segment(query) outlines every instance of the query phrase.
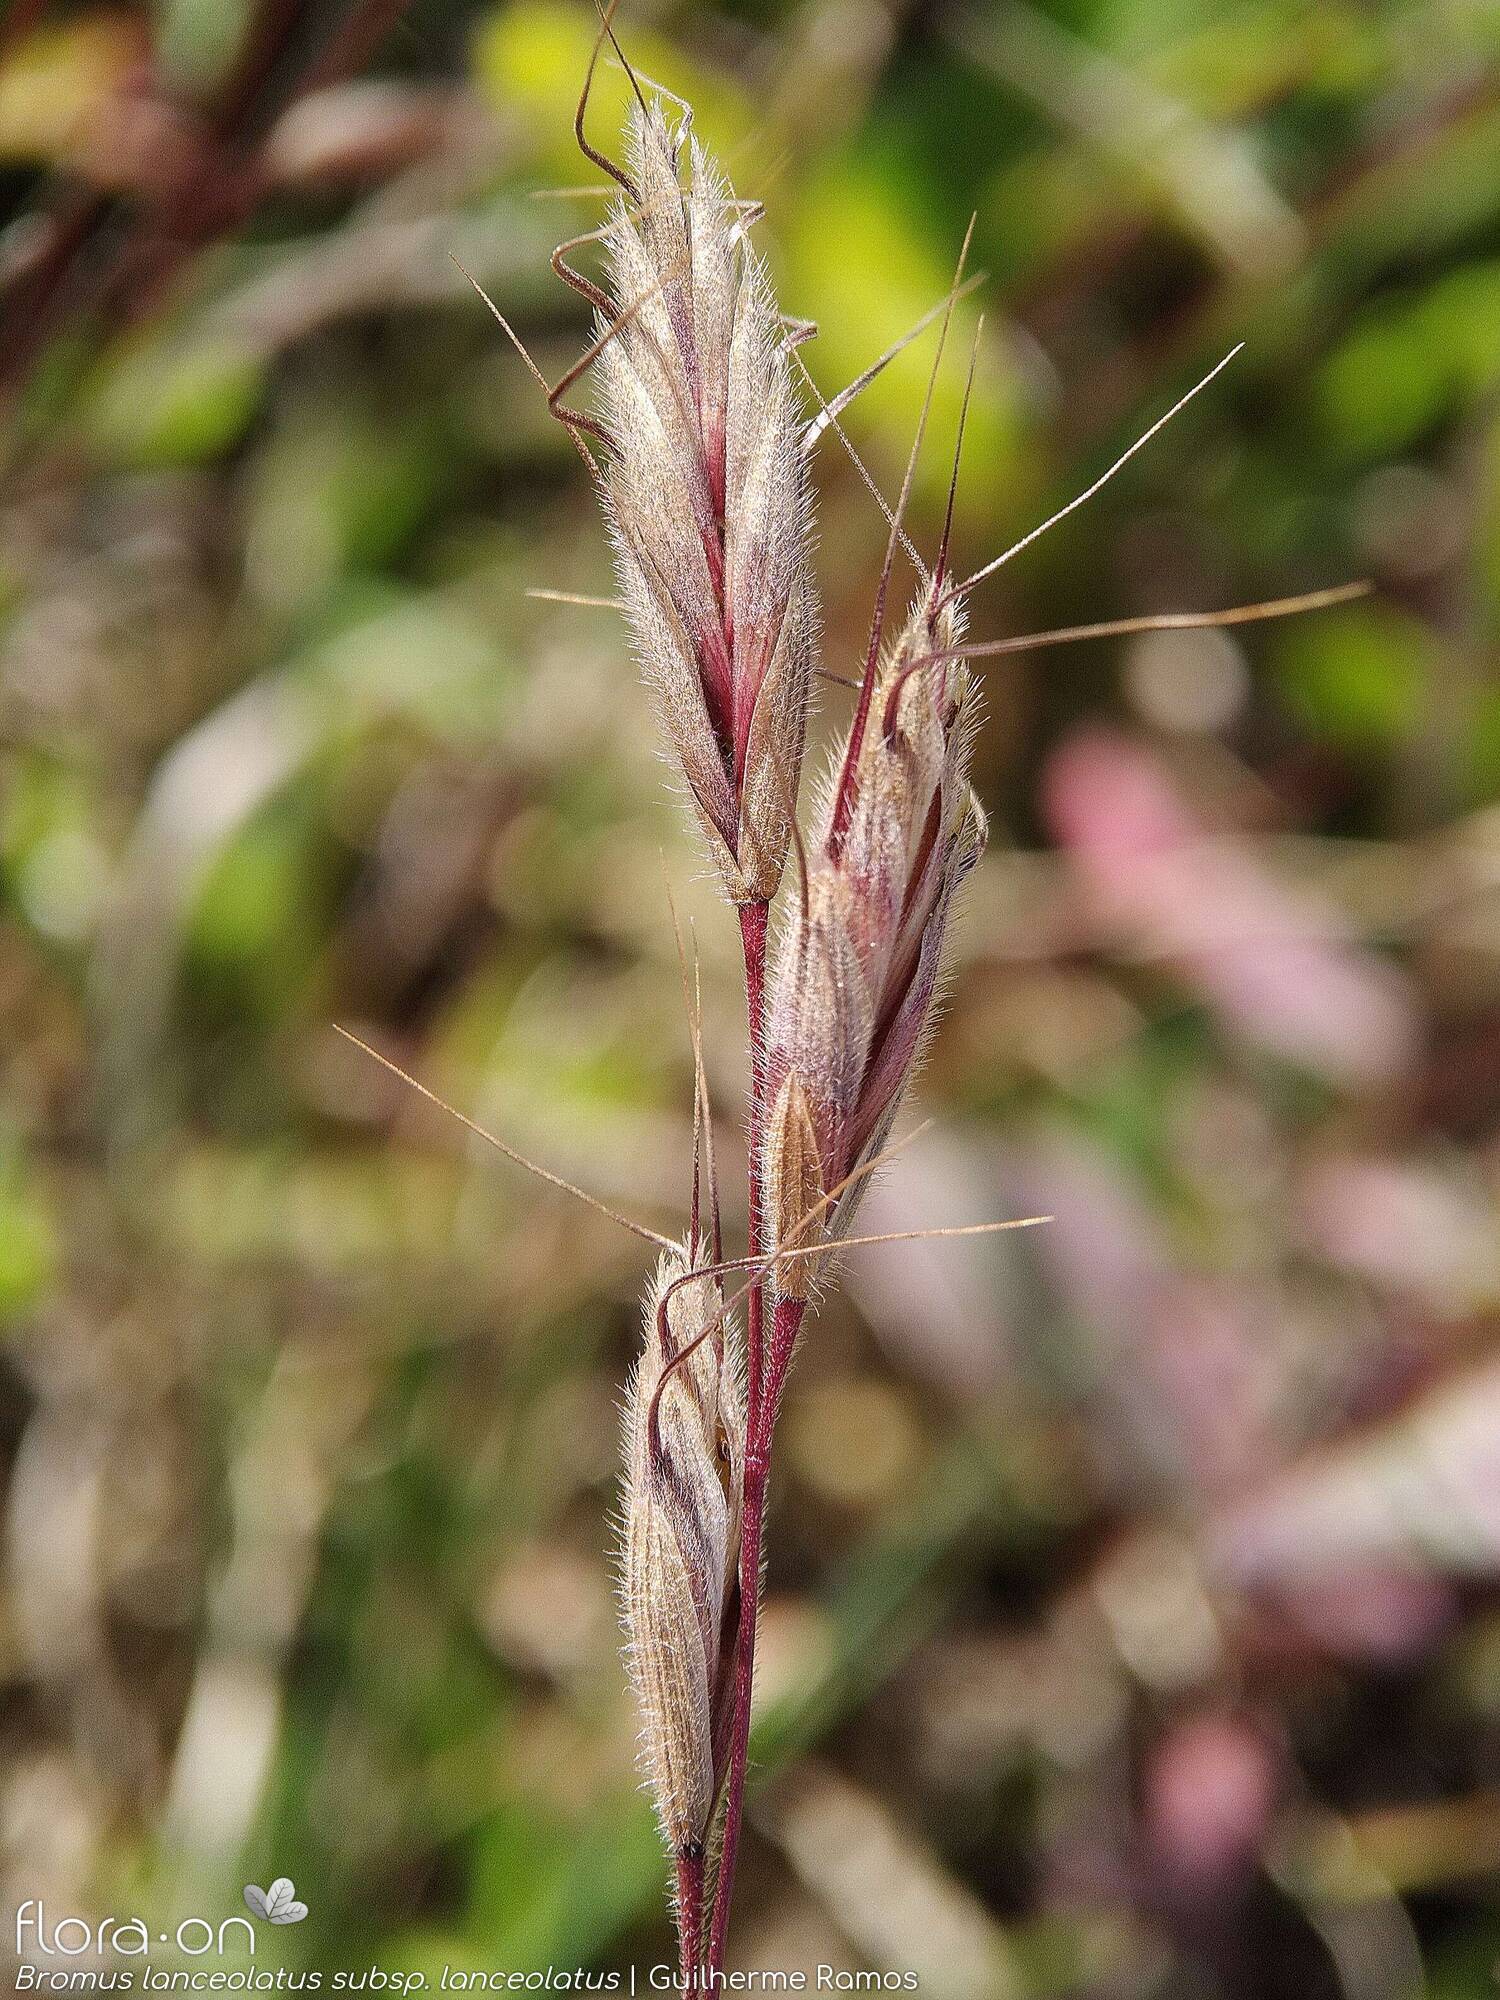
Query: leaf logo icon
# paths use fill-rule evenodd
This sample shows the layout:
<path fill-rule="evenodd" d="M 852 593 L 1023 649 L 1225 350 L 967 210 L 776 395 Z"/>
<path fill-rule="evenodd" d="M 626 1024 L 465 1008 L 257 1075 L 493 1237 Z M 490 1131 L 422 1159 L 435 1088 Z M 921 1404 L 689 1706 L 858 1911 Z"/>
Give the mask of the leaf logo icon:
<path fill-rule="evenodd" d="M 244 1888 L 243 1895 L 245 1903 L 256 1916 L 273 1925 L 287 1925 L 302 1922 L 308 1915 L 308 1905 L 296 1899 L 294 1885 L 290 1878 L 281 1877 L 274 1880 L 268 1891 L 252 1883 Z"/>

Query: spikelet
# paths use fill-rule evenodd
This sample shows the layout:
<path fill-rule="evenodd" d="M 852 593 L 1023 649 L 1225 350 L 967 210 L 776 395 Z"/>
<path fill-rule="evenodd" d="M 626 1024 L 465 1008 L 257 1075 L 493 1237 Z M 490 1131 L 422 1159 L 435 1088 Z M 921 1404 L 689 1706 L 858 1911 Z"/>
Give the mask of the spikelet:
<path fill-rule="evenodd" d="M 707 1260 L 679 1250 L 663 1254 L 644 1312 L 645 1347 L 628 1391 L 625 1407 L 622 1602 L 630 1674 L 641 1717 L 642 1763 L 666 1840 L 677 1858 L 703 1854 L 722 1768 L 739 1628 L 738 1568 L 745 1417 L 739 1357 L 718 1277 L 676 1283 Z"/>
<path fill-rule="evenodd" d="M 817 620 L 810 564 L 811 510 L 785 334 L 761 264 L 747 240 L 743 211 L 703 148 L 653 102 L 634 111 L 629 134 L 630 179 L 638 199 L 616 202 L 606 229 L 612 318 L 601 314 L 600 333 L 610 332 L 597 363 L 601 412 L 612 450 L 602 481 L 623 598 L 643 671 L 726 892 L 738 904 L 772 897 L 785 866 L 804 741 Z M 688 152 L 689 185 L 679 184 L 683 148 Z"/>
<path fill-rule="evenodd" d="M 917 601 L 898 640 L 884 650 L 827 788 L 809 861 L 803 901 L 779 937 L 768 1002 L 767 1086 L 773 1107 L 765 1131 L 762 1167 L 768 1223 L 778 1247 L 806 1247 L 847 1232 L 864 1183 L 857 1180 L 807 1229 L 802 1218 L 882 1147 L 930 1029 L 947 921 L 955 892 L 984 849 L 986 823 L 966 777 L 977 706 L 977 688 L 962 660 L 948 657 L 962 643 L 961 612 L 933 583 Z M 777 1281 L 782 1297 L 804 1298 L 824 1260 L 809 1258 L 781 1266 Z"/>

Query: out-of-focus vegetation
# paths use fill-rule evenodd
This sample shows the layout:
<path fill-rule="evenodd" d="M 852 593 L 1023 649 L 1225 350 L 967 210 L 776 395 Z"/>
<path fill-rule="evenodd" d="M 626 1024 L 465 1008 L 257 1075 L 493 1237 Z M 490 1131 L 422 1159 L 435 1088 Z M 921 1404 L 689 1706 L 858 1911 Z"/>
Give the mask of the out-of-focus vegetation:
<path fill-rule="evenodd" d="M 872 1227 L 1048 1211 L 1046 1231 L 860 1253 L 808 1341 L 784 1424 L 738 1964 L 918 1970 L 929 1995 L 1490 1996 L 1500 1947 L 1500 1149 L 1500 15 L 1484 0 L 966 0 L 932 11 L 864 0 L 750 0 L 736 9 L 637 5 L 621 28 L 641 67 L 687 97 L 749 194 L 788 309 L 820 323 L 803 356 L 829 395 L 941 296 L 971 210 L 986 314 L 960 504 L 959 558 L 973 568 L 1086 482 L 1237 338 L 1247 351 L 1116 483 L 979 592 L 978 636 L 1268 596 L 1368 574 L 1368 601 L 1286 627 L 1155 636 L 995 661 L 978 779 L 995 831 L 964 918 L 950 1009 L 919 1094 L 936 1119 L 869 1201 Z M 0 19 L 0 379 L 6 439 L 0 506 L 0 1388 L 6 1553 L 0 1603 L 0 1904 L 161 1919 L 236 1910 L 242 1882 L 292 1875 L 313 1916 L 273 1941 L 288 1967 L 628 1965 L 667 1958 L 657 1841 L 634 1781 L 607 1552 L 618 1388 L 635 1344 L 641 1245 L 523 1178 L 333 1035 L 335 1019 L 364 1031 L 467 1111 L 660 1228 L 683 1221 L 692 1075 L 660 858 L 697 926 L 730 1214 L 742 1077 L 734 942 L 671 805 L 618 620 L 527 592 L 609 593 L 606 545 L 579 464 L 452 257 L 487 286 L 552 373 L 589 331 L 547 253 L 599 217 L 570 128 L 594 24 L 574 0 L 296 6 L 269 0 L 10 6 Z M 825 438 L 818 463 L 828 666 L 856 669 L 884 524 L 847 458 Z M 853 406 L 848 430 L 879 483 L 897 485 L 929 350 L 917 347 Z M 962 378 L 944 374 L 912 526 L 932 546 Z M 625 84 L 601 71 L 594 130 L 613 131 Z"/>

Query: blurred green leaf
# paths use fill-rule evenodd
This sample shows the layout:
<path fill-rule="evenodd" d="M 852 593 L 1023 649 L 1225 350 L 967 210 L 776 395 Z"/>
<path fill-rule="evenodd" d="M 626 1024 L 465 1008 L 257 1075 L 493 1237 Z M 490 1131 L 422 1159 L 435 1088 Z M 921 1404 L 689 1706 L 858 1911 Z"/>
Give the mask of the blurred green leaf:
<path fill-rule="evenodd" d="M 251 819 L 225 846 L 206 871 L 188 917 L 182 947 L 189 968 L 238 1008 L 248 1002 L 252 1013 L 276 1018 L 305 978 L 317 956 L 326 860 L 303 802 L 289 796 L 278 799 Z"/>
<path fill-rule="evenodd" d="M 108 365 L 102 383 L 85 405 L 85 425 L 97 447 L 114 463 L 128 468 L 202 463 L 226 451 L 244 435 L 260 405 L 266 383 L 263 361 L 232 345 L 162 343 L 149 338 Z"/>
<path fill-rule="evenodd" d="M 527 118 L 543 175 L 563 185 L 601 185 L 613 193 L 595 165 L 579 153 L 572 134 L 582 83 L 598 31 L 597 16 L 559 0 L 513 0 L 489 14 L 477 32 L 474 53 L 476 79 L 503 113 Z M 626 40 L 627 52 L 636 69 L 691 102 L 695 125 L 721 153 L 728 153 L 749 134 L 754 113 L 748 96 L 693 59 L 682 47 L 632 20 Z M 587 122 L 594 143 L 608 156 L 619 154 L 619 137 L 633 100 L 629 82 L 607 50 L 596 66 Z"/>
<path fill-rule="evenodd" d="M 1381 304 L 1368 311 L 1322 367 L 1315 384 L 1316 402 L 1337 446 L 1363 458 L 1380 457 L 1410 444 L 1463 401 L 1480 396 L 1500 380 L 1500 351 L 1493 334 L 1500 311 L 1500 264 L 1481 264 L 1457 271 L 1421 293 Z"/>
<path fill-rule="evenodd" d="M 8 1322 L 39 1302 L 60 1272 L 60 1246 L 52 1208 L 38 1181 L 29 1174 L 21 1148 L 14 1142 L 0 1141 L 0 1325 Z"/>
<path fill-rule="evenodd" d="M 244 43 L 253 15 L 251 0 L 154 0 L 159 21 L 158 46 L 164 64 L 177 87 L 201 97 L 223 77 Z"/>
<path fill-rule="evenodd" d="M 780 232 L 789 308 L 818 322 L 818 336 L 805 352 L 824 398 L 834 397 L 942 300 L 951 286 L 961 239 L 939 245 L 918 216 L 907 214 L 902 190 L 857 158 L 837 154 L 805 179 L 793 223 Z M 1013 383 L 1002 342 L 990 339 L 977 371 L 966 442 L 968 516 L 984 517 L 995 489 L 1004 489 L 1019 443 Z M 915 431 L 938 337 L 935 325 L 864 390 L 844 424 L 857 439 L 873 434 L 897 467 Z M 929 443 L 919 466 L 918 491 L 932 507 L 947 493 L 953 438 L 963 397 L 966 359 L 979 309 L 971 298 L 956 310 L 947 350 L 949 359 L 934 390 Z M 984 482 L 974 480 L 975 466 L 985 467 Z"/>
<path fill-rule="evenodd" d="M 1431 643 L 1420 626 L 1387 607 L 1360 606 L 1294 622 L 1276 640 L 1277 677 L 1288 708 L 1318 736 L 1346 751 L 1387 755 L 1419 721 L 1430 672 Z"/>
<path fill-rule="evenodd" d="M 642 1798 L 628 1793 L 591 1815 L 583 1825 L 549 1817 L 543 1802 L 530 1797 L 491 1817 L 477 1840 L 473 1884 L 473 1922 L 497 1962 L 523 1970 L 543 1971 L 550 1965 L 587 1963 L 662 1890 L 667 1867 L 651 1811 Z"/>

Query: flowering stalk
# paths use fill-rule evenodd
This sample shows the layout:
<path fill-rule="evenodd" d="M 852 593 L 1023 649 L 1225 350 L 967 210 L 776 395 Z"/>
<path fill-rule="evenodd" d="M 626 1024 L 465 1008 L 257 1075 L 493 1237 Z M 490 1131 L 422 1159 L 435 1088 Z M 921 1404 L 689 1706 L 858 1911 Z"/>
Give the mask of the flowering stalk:
<path fill-rule="evenodd" d="M 814 866 L 803 888 L 803 927 L 781 950 L 769 1029 L 765 1008 L 768 912 L 791 845 L 815 638 L 805 448 L 788 367 L 789 342 L 745 233 L 745 216 L 696 140 L 638 93 L 624 168 L 589 150 L 623 190 L 602 233 L 610 274 L 603 290 L 556 264 L 596 307 L 599 416 L 586 425 L 609 451 L 599 482 L 614 540 L 621 595 L 670 750 L 742 931 L 750 1054 L 747 1390 L 739 1555 L 740 1622 L 734 1654 L 722 1840 L 705 1972 L 721 1969 L 742 1814 L 767 1481 L 776 1408 L 816 1271 L 793 1261 L 774 1280 L 768 1339 L 761 1260 L 820 1206 L 824 1231 L 848 1231 L 855 1195 L 831 1205 L 830 1192 L 879 1149 L 926 1026 L 948 897 L 979 843 L 960 770 L 969 740 L 967 674 L 946 659 L 933 675 L 909 674 L 919 648 L 953 643 L 961 614 L 932 600 L 889 660 L 872 657 Z M 826 1008 L 834 955 L 864 950 L 868 997 L 860 1020 Z M 814 1047 L 817 1034 L 845 1044 L 834 1060 L 856 1097 L 836 1104 Z M 685 1968 L 699 1956 L 692 1888 L 679 1885 Z M 888 713 L 866 730 L 876 686 L 889 683 Z M 899 510 L 875 622 L 878 638 Z M 903 839 L 907 883 L 891 843 Z"/>
<path fill-rule="evenodd" d="M 788 364 L 790 342 L 746 233 L 748 216 L 683 120 L 673 127 L 660 105 L 637 96 L 623 169 L 596 155 L 622 188 L 603 233 L 609 282 L 602 291 L 559 266 L 597 308 L 598 434 L 609 450 L 599 482 L 615 546 L 620 592 L 667 743 L 728 898 L 738 909 L 745 971 L 750 1068 L 748 1216 L 751 1259 L 764 1251 L 761 1170 L 764 1097 L 763 995 L 769 905 L 780 881 L 791 842 L 817 627 L 810 561 L 811 522 L 801 421 Z M 720 1951 L 734 1869 L 759 1589 L 764 1472 L 762 1447 L 743 1474 L 748 1512 L 739 1559 L 740 1628 L 730 1722 L 732 1765 L 715 1928 Z M 760 1440 L 765 1345 L 762 1285 L 757 1270 L 748 1291 L 747 1422 Z M 683 1924 L 684 1967 L 697 1955 Z"/>
<path fill-rule="evenodd" d="M 963 611 L 970 589 L 1036 538 L 1040 528 L 960 584 L 946 574 L 953 492 L 937 561 L 893 641 L 886 636 L 887 599 L 904 517 L 943 342 L 895 510 L 856 707 L 804 845 L 794 820 L 817 635 L 806 458 L 818 435 L 899 346 L 802 430 L 788 367 L 793 343 L 745 234 L 752 217 L 680 118 L 636 90 L 624 166 L 617 166 L 583 137 L 587 84 L 576 125 L 581 146 L 621 190 L 601 231 L 608 276 L 597 286 L 556 254 L 553 266 L 596 310 L 596 339 L 548 396 L 594 473 L 611 529 L 621 597 L 668 748 L 742 934 L 749 1046 L 748 1257 L 729 1261 L 697 1228 L 662 1258 L 646 1311 L 646 1340 L 627 1408 L 623 1601 L 646 1773 L 675 1869 L 683 1983 L 692 1990 L 721 1975 L 743 1810 L 767 1487 L 776 1414 L 809 1304 L 843 1241 L 850 1227 L 931 1029 L 953 899 L 984 848 L 986 822 L 966 776 L 979 698 L 965 657 L 1047 642 L 1047 638 L 967 644 Z M 795 839 L 798 897 L 769 954 L 767 918 Z M 564 408 L 560 396 L 591 366 L 598 375 L 597 415 Z M 1185 622 L 1273 615 L 1344 594 L 1328 594 Z M 1051 635 L 1059 640 L 1184 621 L 1168 617 Z M 1083 502 L 1162 426 L 1159 422 L 1062 514 Z M 731 1310 L 747 1298 L 743 1377 Z M 963 257 L 943 311 L 944 337 L 963 284 Z M 742 1291 L 725 1300 L 722 1277 L 745 1272 Z M 606 448 L 602 468 L 583 438 Z"/>

